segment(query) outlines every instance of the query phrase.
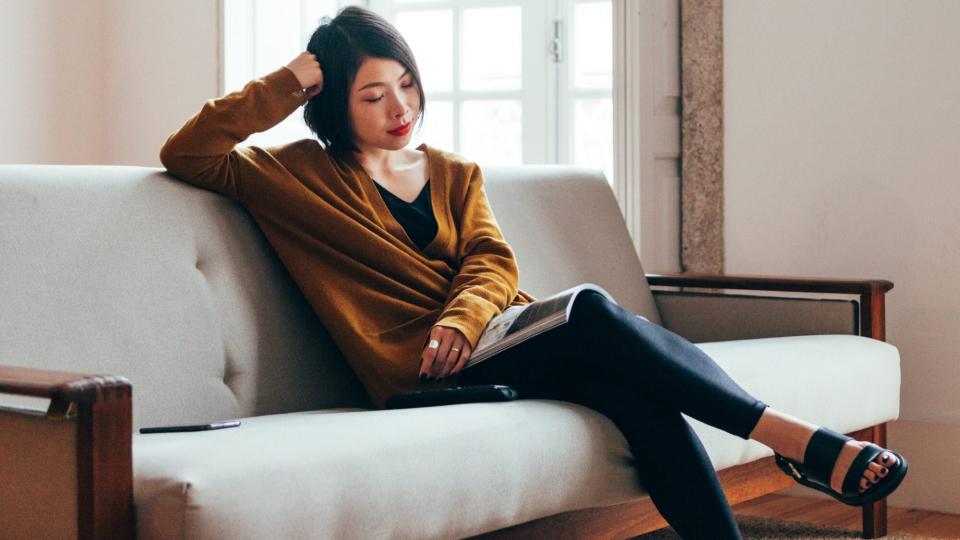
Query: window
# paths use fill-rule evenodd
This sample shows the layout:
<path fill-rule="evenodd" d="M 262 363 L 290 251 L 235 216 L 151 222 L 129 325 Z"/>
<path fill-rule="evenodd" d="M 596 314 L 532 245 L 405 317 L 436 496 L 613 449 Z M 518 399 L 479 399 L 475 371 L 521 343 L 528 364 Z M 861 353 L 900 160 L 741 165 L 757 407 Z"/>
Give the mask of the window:
<path fill-rule="evenodd" d="M 423 129 L 413 135 L 411 146 L 423 142 L 453 151 L 482 164 L 569 163 L 602 169 L 609 182 L 613 183 L 612 25 L 610 0 L 382 0 L 355 1 L 333 0 L 224 0 L 224 91 L 239 90 L 247 81 L 282 66 L 303 49 L 321 16 L 334 16 L 339 9 L 349 4 L 366 5 L 394 23 L 410 44 L 421 71 L 427 103 Z M 251 137 L 246 144 L 268 145 L 312 136 L 297 113 L 271 130 Z"/>
<path fill-rule="evenodd" d="M 566 14 L 563 20 L 570 21 L 570 35 L 568 49 L 573 53 L 559 81 L 560 96 L 558 114 L 570 128 L 557 130 L 566 134 L 566 140 L 559 143 L 560 152 L 558 161 L 603 169 L 608 181 L 612 183 L 613 165 L 612 34 L 611 1 L 565 2 Z"/>
<path fill-rule="evenodd" d="M 248 82 L 256 77 L 265 75 L 285 65 L 306 47 L 309 38 L 323 16 L 333 17 L 340 8 L 353 4 L 365 5 L 360 1 L 326 0 L 222 0 L 223 48 L 223 94 L 239 90 Z M 276 126 L 265 132 L 253 134 L 242 144 L 249 145 L 268 146 L 314 136 L 303 121 L 301 108 Z"/>

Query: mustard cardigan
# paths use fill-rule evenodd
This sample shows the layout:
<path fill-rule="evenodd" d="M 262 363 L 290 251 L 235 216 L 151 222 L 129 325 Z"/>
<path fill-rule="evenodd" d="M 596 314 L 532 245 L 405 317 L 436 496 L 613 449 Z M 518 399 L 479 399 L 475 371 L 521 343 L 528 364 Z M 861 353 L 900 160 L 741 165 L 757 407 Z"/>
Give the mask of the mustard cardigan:
<path fill-rule="evenodd" d="M 457 385 L 459 374 L 432 386 L 419 383 L 420 356 L 432 326 L 439 324 L 461 330 L 473 348 L 489 320 L 510 305 L 526 304 L 536 299 L 518 288 L 518 269 L 512 249 L 504 239 L 485 194 L 483 176 L 479 166 L 455 154 L 422 144 L 418 148 L 427 155 L 432 207 L 438 223 L 438 234 L 421 252 L 389 210 L 375 184 L 351 154 L 336 158 L 312 138 L 273 147 L 235 146 L 252 134 L 272 128 L 307 101 L 293 72 L 284 67 L 246 84 L 242 90 L 206 101 L 201 110 L 168 138 L 159 155 L 168 171 L 187 183 L 228 196 L 244 205 L 266 237 L 363 384 L 375 406 L 382 409 L 385 398 L 396 393 Z"/>

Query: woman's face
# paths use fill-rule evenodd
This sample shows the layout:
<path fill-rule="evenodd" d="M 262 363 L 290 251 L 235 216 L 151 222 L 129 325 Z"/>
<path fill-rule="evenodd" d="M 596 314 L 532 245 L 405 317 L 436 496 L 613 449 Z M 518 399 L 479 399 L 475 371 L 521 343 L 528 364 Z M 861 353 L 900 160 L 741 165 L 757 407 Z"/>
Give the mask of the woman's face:
<path fill-rule="evenodd" d="M 402 149 L 408 144 L 412 135 L 412 128 L 418 117 L 420 111 L 419 94 L 412 76 L 401 63 L 391 59 L 368 57 L 363 60 L 350 89 L 349 108 L 351 126 L 356 136 L 355 144 L 362 150 L 372 147 L 394 150 Z M 407 126 L 402 132 L 390 132 L 402 126 Z"/>

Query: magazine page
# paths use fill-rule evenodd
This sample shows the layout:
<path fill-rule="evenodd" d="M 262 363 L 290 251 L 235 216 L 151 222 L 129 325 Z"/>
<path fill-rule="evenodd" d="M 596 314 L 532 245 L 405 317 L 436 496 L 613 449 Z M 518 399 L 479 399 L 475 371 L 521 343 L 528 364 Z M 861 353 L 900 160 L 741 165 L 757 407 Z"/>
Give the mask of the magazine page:
<path fill-rule="evenodd" d="M 476 349 L 473 351 L 464 368 L 468 368 L 531 337 L 568 321 L 575 298 L 583 290 L 595 290 L 615 302 L 610 294 L 601 287 L 590 282 L 560 292 L 549 297 L 525 305 L 509 307 L 501 314 L 493 318 L 479 338 Z"/>

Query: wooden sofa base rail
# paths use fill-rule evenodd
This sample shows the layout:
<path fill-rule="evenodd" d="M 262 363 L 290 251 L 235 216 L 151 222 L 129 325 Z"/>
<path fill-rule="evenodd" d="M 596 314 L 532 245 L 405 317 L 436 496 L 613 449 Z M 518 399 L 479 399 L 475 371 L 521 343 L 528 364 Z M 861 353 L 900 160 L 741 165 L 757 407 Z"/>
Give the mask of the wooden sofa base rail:
<path fill-rule="evenodd" d="M 555 515 L 472 537 L 471 540 L 506 540 L 540 538 L 619 539 L 632 538 L 667 526 L 666 522 L 656 509 L 651 500 L 647 498 L 638 502 L 626 503 L 607 507 L 578 510 Z M 792 478 L 784 474 L 776 465 L 772 456 L 763 459 L 718 471 L 729 504 L 733 505 L 796 485 Z M 887 535 L 886 498 L 873 504 L 863 508 L 863 538 L 877 538 Z M 859 440 L 868 440 L 882 446 L 886 445 L 886 423 L 847 434 Z"/>

